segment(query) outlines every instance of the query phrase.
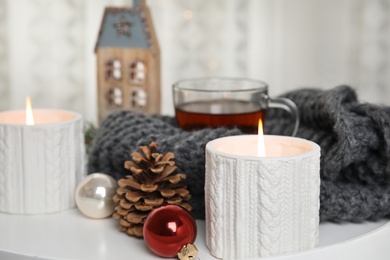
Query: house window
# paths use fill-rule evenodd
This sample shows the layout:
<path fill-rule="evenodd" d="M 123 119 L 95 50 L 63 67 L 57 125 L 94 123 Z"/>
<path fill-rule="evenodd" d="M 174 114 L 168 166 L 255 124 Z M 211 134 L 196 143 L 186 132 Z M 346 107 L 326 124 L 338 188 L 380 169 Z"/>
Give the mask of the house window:
<path fill-rule="evenodd" d="M 132 63 L 131 63 L 129 67 L 129 79 L 131 83 L 136 84 L 142 84 L 145 82 L 146 76 L 146 69 L 145 64 L 141 61 L 136 61 Z"/>
<path fill-rule="evenodd" d="M 147 94 L 143 89 L 139 88 L 135 88 L 130 91 L 130 95 L 129 99 L 130 105 L 131 108 L 140 109 L 142 109 L 146 107 L 147 103 Z"/>
<path fill-rule="evenodd" d="M 111 87 L 107 92 L 106 97 L 108 106 L 112 108 L 120 108 L 122 105 L 123 101 L 122 96 L 122 92 L 120 88 L 115 87 Z"/>
<path fill-rule="evenodd" d="M 119 59 L 115 58 L 108 61 L 107 62 L 105 66 L 105 76 L 106 80 L 110 80 L 119 81 L 122 79 L 122 65 Z"/>

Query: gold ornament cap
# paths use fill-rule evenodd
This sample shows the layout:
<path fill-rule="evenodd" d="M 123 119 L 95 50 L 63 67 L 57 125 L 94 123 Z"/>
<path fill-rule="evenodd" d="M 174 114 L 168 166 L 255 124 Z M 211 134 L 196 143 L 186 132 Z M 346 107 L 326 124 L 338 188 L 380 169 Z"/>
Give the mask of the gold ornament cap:
<path fill-rule="evenodd" d="M 180 260 L 194 260 L 198 258 L 195 258 L 199 251 L 198 250 L 194 244 L 190 244 L 190 243 L 181 248 L 177 255 Z"/>

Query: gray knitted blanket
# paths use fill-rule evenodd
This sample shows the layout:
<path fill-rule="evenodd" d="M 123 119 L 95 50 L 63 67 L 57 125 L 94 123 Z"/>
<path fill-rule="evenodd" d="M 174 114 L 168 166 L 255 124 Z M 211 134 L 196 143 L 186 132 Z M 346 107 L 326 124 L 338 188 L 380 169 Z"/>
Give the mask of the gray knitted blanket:
<path fill-rule="evenodd" d="M 320 215 L 321 221 L 348 221 L 357 222 L 376 219 L 390 216 L 390 107 L 381 107 L 370 104 L 358 103 L 356 93 L 348 86 L 340 86 L 327 91 L 312 89 L 300 89 L 283 95 L 296 103 L 300 110 L 301 123 L 297 136 L 313 141 L 321 146 L 321 174 Z M 189 132 L 183 131 L 176 126 L 174 117 L 164 116 L 150 116 L 128 111 L 114 112 L 106 118 L 93 141 L 88 166 L 88 172 L 104 172 L 118 179 L 130 173 L 123 168 L 124 161 L 129 160 L 131 151 L 139 150 L 139 145 L 147 145 L 152 141 L 156 141 L 161 153 L 172 151 L 176 157 L 176 164 L 187 176 L 186 183 L 193 197 L 190 201 L 193 207 L 193 215 L 197 218 L 204 218 L 204 196 L 205 146 L 209 141 L 219 137 L 243 134 L 237 129 L 206 129 Z M 265 134 L 289 135 L 293 130 L 288 116 L 283 111 L 270 109 L 267 113 L 265 124 Z"/>

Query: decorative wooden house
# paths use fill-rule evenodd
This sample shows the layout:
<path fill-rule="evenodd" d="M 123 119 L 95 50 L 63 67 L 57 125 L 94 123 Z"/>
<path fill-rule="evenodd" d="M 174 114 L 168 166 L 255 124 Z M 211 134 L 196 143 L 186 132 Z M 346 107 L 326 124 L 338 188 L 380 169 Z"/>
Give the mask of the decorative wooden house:
<path fill-rule="evenodd" d="M 160 50 L 149 10 L 144 0 L 134 0 L 133 6 L 121 8 L 113 7 L 107 7 L 104 13 L 95 49 L 97 60 L 98 102 L 98 114 L 99 124 L 110 113 L 115 110 L 122 109 L 138 110 L 148 114 L 160 113 Z"/>

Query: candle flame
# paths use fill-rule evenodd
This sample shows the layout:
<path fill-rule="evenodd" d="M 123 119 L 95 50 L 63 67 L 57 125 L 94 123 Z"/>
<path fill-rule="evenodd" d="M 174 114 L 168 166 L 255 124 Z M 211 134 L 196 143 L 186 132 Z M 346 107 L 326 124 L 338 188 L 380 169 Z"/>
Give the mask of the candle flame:
<path fill-rule="evenodd" d="M 263 129 L 262 119 L 260 117 L 258 124 L 258 144 L 257 155 L 260 157 L 264 157 L 266 156 L 265 145 Z"/>
<path fill-rule="evenodd" d="M 29 96 L 27 96 L 26 99 L 26 125 L 34 125 L 34 120 L 32 110 L 31 100 Z"/>

